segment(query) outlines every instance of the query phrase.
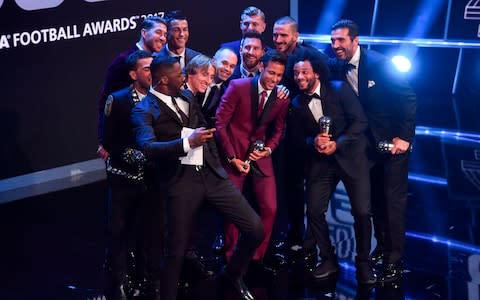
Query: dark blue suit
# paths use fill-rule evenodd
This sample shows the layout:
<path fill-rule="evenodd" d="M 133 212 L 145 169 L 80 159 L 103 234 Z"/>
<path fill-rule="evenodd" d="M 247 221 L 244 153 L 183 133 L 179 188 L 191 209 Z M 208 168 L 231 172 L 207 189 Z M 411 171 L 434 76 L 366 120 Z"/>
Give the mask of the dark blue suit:
<path fill-rule="evenodd" d="M 367 127 L 367 120 L 359 103 L 351 89 L 344 83 L 340 81 L 334 82 L 322 82 L 320 92 L 323 114 L 331 118 L 332 122 L 330 132 L 337 145 L 336 151 L 330 156 L 318 153 L 314 146 L 315 137 L 320 133 L 320 128 L 308 106 L 310 99 L 305 94 L 300 94 L 293 100 L 287 129 L 290 133 L 292 146 L 295 150 L 297 156 L 305 157 L 306 190 L 307 198 L 307 219 L 309 228 L 320 249 L 320 255 L 323 260 L 329 260 L 335 256 L 333 247 L 329 238 L 329 231 L 325 216 L 330 198 L 340 180 L 344 183 L 351 202 L 357 248 L 357 258 L 361 261 L 367 261 L 369 256 L 371 236 L 370 205 L 370 195 L 368 171 L 367 142 L 364 132 Z"/>
<path fill-rule="evenodd" d="M 408 83 L 394 68 L 392 63 L 384 56 L 372 50 L 361 48 L 358 72 L 358 97 L 367 117 L 369 126 L 367 132 L 369 140 L 370 156 L 373 166 L 371 170 L 372 198 L 372 206 L 375 234 L 379 249 L 384 251 L 387 263 L 396 263 L 402 259 L 405 239 L 405 214 L 407 202 L 408 184 L 408 170 L 409 152 L 400 155 L 380 154 L 376 149 L 379 141 L 388 140 L 398 137 L 412 144 L 415 132 L 416 102 L 416 95 Z M 345 80 L 346 71 L 343 62 L 334 58 L 331 62 L 331 72 L 335 78 Z"/>
<path fill-rule="evenodd" d="M 228 179 L 225 171 L 220 163 L 214 140 L 212 139 L 203 146 L 204 161 L 203 168 L 199 169 L 194 166 L 182 165 L 178 159 L 185 155 L 183 148 L 183 142 L 180 135 L 183 125 L 177 114 L 153 94 L 149 93 L 132 111 L 132 118 L 137 145 L 146 153 L 148 159 L 154 161 L 157 167 L 158 184 L 167 197 L 167 225 L 168 229 L 165 260 L 163 267 L 162 289 L 165 299 L 175 299 L 180 272 L 196 213 L 205 202 L 217 208 L 227 220 L 235 223 L 242 233 L 242 237 L 235 253 L 230 262 L 229 268 L 236 277 L 244 274 L 256 248 L 263 239 L 263 228 L 260 219 L 241 194 Z M 196 100 L 184 92 L 183 99 L 189 103 L 188 127 L 193 128 L 204 126 L 205 122 Z"/>

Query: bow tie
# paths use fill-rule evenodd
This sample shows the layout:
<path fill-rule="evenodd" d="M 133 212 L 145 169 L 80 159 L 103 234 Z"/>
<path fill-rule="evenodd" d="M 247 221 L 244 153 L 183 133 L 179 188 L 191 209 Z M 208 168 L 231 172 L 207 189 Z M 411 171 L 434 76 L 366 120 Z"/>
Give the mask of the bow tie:
<path fill-rule="evenodd" d="M 316 93 L 315 93 L 311 95 L 306 94 L 306 96 L 305 94 L 307 100 L 310 102 L 313 98 L 320 99 L 321 99 L 319 95 Z"/>
<path fill-rule="evenodd" d="M 344 68 L 345 72 L 347 72 L 353 69 L 354 69 L 358 68 L 353 64 L 349 63 L 345 63 Z"/>

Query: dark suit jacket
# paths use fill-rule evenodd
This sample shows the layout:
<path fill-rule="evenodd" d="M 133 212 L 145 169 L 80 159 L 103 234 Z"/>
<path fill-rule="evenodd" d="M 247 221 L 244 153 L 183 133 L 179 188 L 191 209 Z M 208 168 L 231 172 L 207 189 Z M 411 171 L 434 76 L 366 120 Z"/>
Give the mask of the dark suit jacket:
<path fill-rule="evenodd" d="M 201 53 L 192 49 L 188 48 L 186 48 L 185 51 L 185 65 L 187 65 L 193 58 Z M 166 46 L 164 46 L 157 54 L 157 55 L 162 56 L 169 56 L 169 53 Z"/>
<path fill-rule="evenodd" d="M 226 81 L 220 85 L 220 87 L 214 95 L 211 95 L 212 99 L 208 102 L 206 102 L 204 106 L 201 106 L 201 110 L 206 121 L 209 127 L 214 127 L 215 125 L 214 119 L 216 114 L 216 111 L 220 103 L 222 97 L 225 92 L 228 82 Z M 197 98 L 200 106 L 203 102 L 205 97 L 205 94 L 201 93 L 203 94 L 199 94 Z M 210 98 L 210 95 L 207 97 Z"/>
<path fill-rule="evenodd" d="M 136 105 L 132 97 L 132 88 L 131 86 L 115 92 L 111 94 L 111 107 L 109 115 L 104 117 L 104 131 L 103 146 L 110 154 L 110 164 L 111 166 L 129 173 L 134 174 L 138 172 L 138 165 L 127 163 L 123 158 L 125 152 L 127 148 L 135 149 L 136 147 L 135 139 L 133 134 L 130 114 L 131 116 L 131 109 Z"/>
<path fill-rule="evenodd" d="M 126 60 L 129 55 L 139 49 L 135 44 L 133 47 L 123 52 L 116 56 L 108 68 L 106 73 L 105 78 L 101 92 L 100 98 L 98 102 L 98 129 L 97 136 L 99 143 L 103 144 L 103 129 L 104 109 L 106 100 L 108 96 L 112 93 L 128 86 L 132 83 L 126 63 Z"/>
<path fill-rule="evenodd" d="M 132 111 L 132 121 L 137 145 L 146 155 L 148 160 L 154 161 L 156 165 L 158 179 L 162 182 L 168 182 L 171 180 L 175 180 L 180 177 L 185 166 L 180 164 L 179 158 L 185 156 L 183 148 L 183 141 L 181 137 L 182 123 L 177 114 L 173 111 L 162 101 L 150 92 L 140 103 L 136 105 Z M 227 178 L 227 175 L 220 163 L 214 140 L 212 138 L 208 143 L 203 146 L 204 152 L 204 164 L 212 170 L 217 175 L 222 178 Z M 186 100 L 189 104 L 189 112 L 188 127 L 195 128 L 205 126 L 205 122 L 198 105 L 192 97 L 182 95 L 182 98 Z"/>
<path fill-rule="evenodd" d="M 234 41 L 223 43 L 220 45 L 220 48 L 228 48 L 232 50 L 236 53 L 237 57 L 239 60 L 240 63 L 240 48 L 241 40 L 236 40 Z"/>
<path fill-rule="evenodd" d="M 399 137 L 404 140 L 412 142 L 415 132 L 416 100 L 416 96 L 413 90 L 405 79 L 394 69 L 393 64 L 382 55 L 372 50 L 361 48 L 361 52 L 358 71 L 359 75 L 359 98 L 368 120 L 370 130 L 369 134 L 371 141 L 375 146 L 380 140 L 390 140 L 395 137 Z M 345 75 L 344 62 L 337 59 L 333 59 L 331 65 L 332 74 L 336 79 L 346 80 Z"/>
<path fill-rule="evenodd" d="M 328 156 L 318 153 L 314 147 L 314 140 L 316 136 L 320 131 L 319 125 L 315 120 L 308 106 L 309 102 L 309 98 L 304 94 L 300 94 L 292 100 L 291 111 L 288 120 L 287 130 L 290 138 L 289 141 L 296 150 L 296 154 L 301 156 L 306 155 L 306 166 L 316 163 L 328 163 L 334 158 L 346 173 L 353 177 L 358 174 L 368 166 L 367 161 L 367 142 L 364 132 L 367 127 L 367 121 L 361 106 L 352 90 L 348 87 L 346 83 L 339 81 L 331 81 L 333 82 L 322 83 L 320 92 L 323 114 L 332 119 L 332 125 L 330 129 L 330 133 L 337 144 L 336 152 L 332 155 Z"/>
<path fill-rule="evenodd" d="M 262 114 L 259 120 L 257 118 L 258 102 L 258 77 L 239 79 L 231 81 L 225 93 L 217 110 L 216 132 L 218 144 L 225 162 L 227 157 L 235 156 L 243 160 L 247 160 L 251 145 L 257 140 L 261 140 L 265 142 L 265 146 L 270 147 L 273 151 L 277 147 L 284 132 L 286 115 L 288 110 L 289 100 L 287 99 L 282 100 L 276 97 L 276 89 L 273 89 L 267 101 Z M 270 156 L 257 161 L 257 165 L 264 175 L 272 177 L 274 173 Z"/>

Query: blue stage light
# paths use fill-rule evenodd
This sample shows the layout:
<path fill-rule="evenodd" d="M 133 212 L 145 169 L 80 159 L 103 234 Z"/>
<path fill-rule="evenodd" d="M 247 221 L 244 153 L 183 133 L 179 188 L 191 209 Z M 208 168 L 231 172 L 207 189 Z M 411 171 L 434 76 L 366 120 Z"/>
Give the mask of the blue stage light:
<path fill-rule="evenodd" d="M 392 61 L 397 69 L 399 71 L 403 73 L 408 72 L 411 68 L 411 63 L 409 59 L 404 56 L 399 55 L 392 57 Z"/>

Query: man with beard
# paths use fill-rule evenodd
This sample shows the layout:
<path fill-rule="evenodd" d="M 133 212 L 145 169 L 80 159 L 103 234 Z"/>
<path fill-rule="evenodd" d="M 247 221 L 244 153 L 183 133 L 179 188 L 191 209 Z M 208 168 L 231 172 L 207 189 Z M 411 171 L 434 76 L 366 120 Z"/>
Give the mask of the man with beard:
<path fill-rule="evenodd" d="M 146 248 L 145 238 L 160 242 L 160 246 L 156 247 L 147 247 L 155 250 L 150 252 L 158 258 L 155 262 L 160 263 L 161 248 L 161 240 L 149 229 L 155 224 L 155 220 L 148 220 L 147 207 L 152 206 L 150 192 L 145 189 L 144 170 L 144 155 L 136 148 L 130 118 L 131 109 L 145 97 L 151 84 L 150 64 L 152 60 L 151 53 L 142 50 L 138 50 L 129 55 L 125 63 L 128 67 L 130 76 L 133 82 L 130 86 L 115 92 L 108 96 L 104 111 L 104 147 L 110 154 L 106 162 L 108 194 L 108 249 L 107 253 L 108 270 L 107 268 L 108 286 L 106 292 L 107 299 L 124 300 L 134 287 L 131 283 L 142 284 L 145 277 L 145 261 L 151 263 L 154 259 L 153 255 L 146 260 Z M 130 239 L 135 241 L 135 274 L 128 274 L 128 248 Z M 136 223 L 136 219 L 142 219 L 144 225 L 149 224 L 149 226 L 140 226 Z"/>
<path fill-rule="evenodd" d="M 98 104 L 98 130 L 97 134 L 99 145 L 97 153 L 101 158 L 105 160 L 108 158 L 109 154 L 102 146 L 103 140 L 103 124 L 105 103 L 108 96 L 113 92 L 126 87 L 132 83 L 132 80 L 129 75 L 129 70 L 126 64 L 126 60 L 129 55 L 137 50 L 141 50 L 148 51 L 152 53 L 159 52 L 166 43 L 167 29 L 167 24 L 165 20 L 156 16 L 145 18 L 140 27 L 140 39 L 134 46 L 118 55 L 112 62 L 108 68 Z"/>
<path fill-rule="evenodd" d="M 371 236 L 370 195 L 368 171 L 369 167 L 366 153 L 367 141 L 364 132 L 367 127 L 367 121 L 360 104 L 351 90 L 343 81 L 329 82 L 327 61 L 325 57 L 306 52 L 305 57 L 294 64 L 294 79 L 302 93 L 294 98 L 288 125 L 292 142 L 298 155 L 306 157 L 304 166 L 306 175 L 307 223 L 315 241 L 320 250 L 321 263 L 310 273 L 314 279 L 324 279 L 337 273 L 339 268 L 334 249 L 329 237 L 330 233 L 326 218 L 329 201 L 334 192 L 339 181 L 343 182 L 350 200 L 355 228 L 357 281 L 363 284 L 374 284 L 376 280 L 369 259 Z M 327 130 L 322 122 L 322 118 L 331 118 Z"/>
<path fill-rule="evenodd" d="M 376 261 L 383 260 L 383 270 L 379 280 L 383 282 L 394 281 L 401 278 L 403 271 L 403 256 L 405 236 L 405 214 L 407 202 L 408 184 L 408 168 L 411 146 L 415 134 L 416 96 L 408 82 L 398 74 L 389 60 L 377 52 L 359 46 L 359 29 L 357 24 L 350 20 L 341 20 L 332 26 L 331 37 L 331 45 L 336 57 L 331 67 L 334 77 L 346 81 L 357 95 L 368 119 L 369 126 L 367 133 L 369 140 L 371 158 L 373 166 L 370 172 L 372 197 L 372 206 L 373 218 L 377 247 L 372 254 L 372 259 Z M 385 141 L 391 144 L 391 149 L 378 149 L 379 143 Z"/>
<path fill-rule="evenodd" d="M 179 62 L 174 58 L 167 56 L 157 56 L 151 64 L 152 86 L 148 95 L 132 111 L 132 120 L 137 143 L 149 160 L 155 162 L 157 173 L 157 183 L 160 189 L 167 197 L 167 232 L 165 260 L 163 266 L 163 278 L 162 299 L 167 300 L 176 299 L 179 277 L 196 214 L 203 204 L 208 204 L 219 210 L 227 220 L 233 222 L 242 232 L 238 246 L 229 263 L 220 276 L 243 300 L 253 300 L 252 296 L 242 279 L 256 248 L 263 239 L 264 233 L 260 219 L 241 194 L 228 179 L 226 172 L 221 166 L 213 137 L 214 129 L 204 129 L 205 123 L 198 106 L 191 100 L 181 95 L 181 87 L 184 81 Z"/>
<path fill-rule="evenodd" d="M 173 11 L 166 14 L 166 18 L 168 30 L 167 35 L 167 44 L 163 47 L 159 53 L 159 55 L 164 56 L 169 56 L 177 58 L 179 61 L 182 69 L 186 66 L 191 59 L 200 54 L 200 52 L 191 49 L 186 47 L 189 37 L 189 25 L 186 16 L 182 15 L 180 11 Z"/>
<path fill-rule="evenodd" d="M 240 78 L 253 77 L 259 74 L 259 70 L 261 59 L 265 53 L 264 48 L 264 42 L 261 34 L 255 31 L 246 31 L 243 36 L 240 45 L 240 64 L 237 65 L 230 79 L 231 80 Z"/>

